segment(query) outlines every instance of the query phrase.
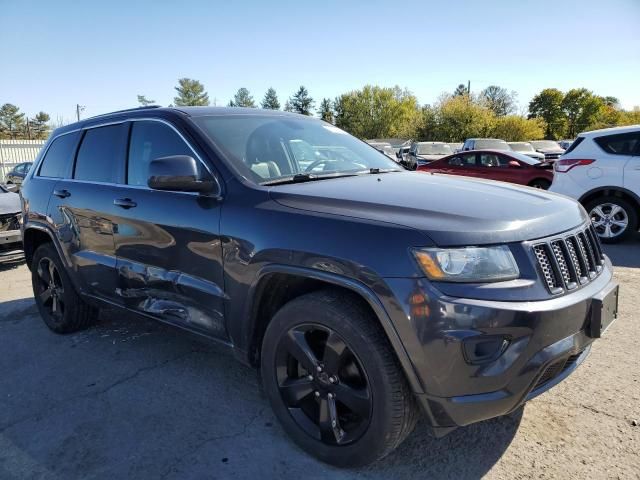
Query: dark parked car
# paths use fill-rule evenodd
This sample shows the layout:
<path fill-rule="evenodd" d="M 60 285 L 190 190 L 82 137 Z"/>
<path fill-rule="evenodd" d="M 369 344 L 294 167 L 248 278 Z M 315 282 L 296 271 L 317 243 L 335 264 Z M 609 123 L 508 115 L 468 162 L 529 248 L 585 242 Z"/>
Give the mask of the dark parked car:
<path fill-rule="evenodd" d="M 33 162 L 24 162 L 14 166 L 7 174 L 5 177 L 5 183 L 8 185 L 15 185 L 20 186 L 32 166 Z"/>
<path fill-rule="evenodd" d="M 449 145 L 443 142 L 414 142 L 411 146 L 405 162 L 406 166 L 409 170 L 415 170 L 420 166 L 439 159 L 452 153 L 453 153 Z"/>
<path fill-rule="evenodd" d="M 37 305 L 46 325 L 59 334 L 76 331 L 95 321 L 102 306 L 157 320 L 216 339 L 247 364 L 260 367 L 264 390 L 283 428 L 304 450 L 333 465 L 362 465 L 388 454 L 412 431 L 420 410 L 437 436 L 459 427 L 512 412 L 568 376 L 587 357 L 592 342 L 603 333 L 616 315 L 617 286 L 612 279 L 612 265 L 602 251 L 583 207 L 569 198 L 495 182 L 406 172 L 381 153 L 335 127 L 320 120 L 278 111 L 232 108 L 137 108 L 93 118 L 55 130 L 23 186 L 23 238 Z M 308 149 L 324 151 L 322 157 L 301 167 L 294 152 Z"/>
<path fill-rule="evenodd" d="M 544 189 L 549 189 L 553 180 L 553 167 L 551 163 L 541 162 L 526 155 L 516 152 L 511 152 L 484 150 L 461 152 L 418 167 L 419 171 L 476 177 L 507 182 Z"/>
<path fill-rule="evenodd" d="M 14 260 L 22 255 L 22 239 L 20 230 L 21 216 L 21 205 L 19 195 L 0 185 L 0 262 Z"/>

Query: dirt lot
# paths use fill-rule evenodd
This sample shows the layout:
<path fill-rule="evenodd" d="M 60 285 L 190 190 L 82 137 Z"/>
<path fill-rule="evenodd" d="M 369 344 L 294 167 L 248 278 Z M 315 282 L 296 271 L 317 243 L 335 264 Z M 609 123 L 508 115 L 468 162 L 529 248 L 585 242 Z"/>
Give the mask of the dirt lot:
<path fill-rule="evenodd" d="M 33 303 L 28 270 L 23 264 L 0 266 L 0 479 L 150 478 L 394 478 L 487 478 L 640 479 L 640 323 L 640 240 L 606 249 L 616 265 L 616 276 L 621 284 L 621 315 L 602 340 L 596 342 L 589 358 L 568 380 L 528 404 L 521 418 L 504 418 L 461 429 L 438 441 L 429 437 L 421 426 L 394 454 L 366 469 L 339 471 L 314 461 L 291 444 L 280 429 L 259 389 L 256 373 L 192 336 L 155 323 L 134 321 L 107 314 L 98 326 L 78 334 L 60 337 L 49 332 L 40 320 Z"/>

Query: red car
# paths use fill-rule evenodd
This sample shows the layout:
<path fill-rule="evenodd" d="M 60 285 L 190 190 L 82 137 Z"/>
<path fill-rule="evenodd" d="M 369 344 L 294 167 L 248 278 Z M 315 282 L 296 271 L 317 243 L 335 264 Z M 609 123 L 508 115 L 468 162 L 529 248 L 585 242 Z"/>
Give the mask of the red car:
<path fill-rule="evenodd" d="M 454 154 L 418 167 L 417 171 L 433 172 L 482 178 L 514 183 L 544 189 L 548 189 L 553 179 L 553 168 L 552 163 L 537 160 L 517 152 L 484 150 L 473 150 Z"/>

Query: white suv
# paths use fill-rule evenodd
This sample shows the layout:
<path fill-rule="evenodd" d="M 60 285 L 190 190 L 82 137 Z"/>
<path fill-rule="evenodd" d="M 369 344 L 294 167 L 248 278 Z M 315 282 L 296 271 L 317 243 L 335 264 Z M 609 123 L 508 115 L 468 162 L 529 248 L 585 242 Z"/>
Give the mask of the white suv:
<path fill-rule="evenodd" d="M 630 234 L 638 230 L 638 218 L 640 211 L 640 124 L 635 126 L 611 128 L 582 133 L 566 151 L 554 165 L 555 175 L 550 191 L 563 194 L 579 200 L 590 214 L 595 228 L 602 241 L 606 243 L 618 242 Z"/>

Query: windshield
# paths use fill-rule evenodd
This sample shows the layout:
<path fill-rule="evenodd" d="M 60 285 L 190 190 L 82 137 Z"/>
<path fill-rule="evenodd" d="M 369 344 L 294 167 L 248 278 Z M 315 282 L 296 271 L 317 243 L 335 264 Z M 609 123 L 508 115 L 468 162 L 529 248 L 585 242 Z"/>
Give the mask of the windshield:
<path fill-rule="evenodd" d="M 400 170 L 397 164 L 379 151 L 336 127 L 318 120 L 288 116 L 262 115 L 197 116 L 192 118 L 224 153 L 242 175 L 262 184 L 300 174 L 324 175 L 329 174 L 338 175 L 365 171 L 369 173 L 370 169 L 391 170 Z"/>
<path fill-rule="evenodd" d="M 557 149 L 561 148 L 557 142 L 549 140 L 542 140 L 538 141 L 532 141 L 531 144 L 537 149 Z"/>
<path fill-rule="evenodd" d="M 510 146 L 504 140 L 494 139 L 480 139 L 475 141 L 475 145 L 474 149 L 478 150 L 480 149 L 503 150 L 511 150 Z"/>
<path fill-rule="evenodd" d="M 418 144 L 417 149 L 417 155 L 448 155 L 453 153 L 449 145 L 445 144 Z"/>
<path fill-rule="evenodd" d="M 523 142 L 519 143 L 509 143 L 509 145 L 514 151 L 531 152 L 535 151 L 531 144 L 527 142 Z"/>

